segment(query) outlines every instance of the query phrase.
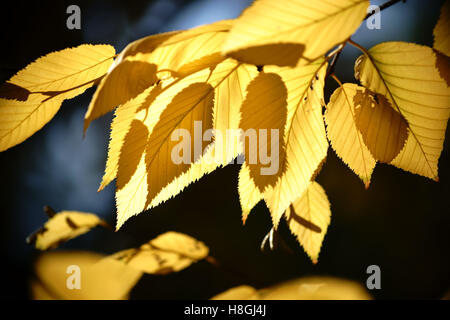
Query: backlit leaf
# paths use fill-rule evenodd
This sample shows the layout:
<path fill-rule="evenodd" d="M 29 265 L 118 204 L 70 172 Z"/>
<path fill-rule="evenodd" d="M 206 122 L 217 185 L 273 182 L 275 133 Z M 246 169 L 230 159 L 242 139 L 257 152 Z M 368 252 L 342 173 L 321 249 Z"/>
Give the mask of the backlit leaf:
<path fill-rule="evenodd" d="M 371 90 L 386 96 L 393 108 L 405 118 L 408 124 L 409 135 L 405 146 L 400 153 L 391 163 L 399 168 L 437 180 L 438 176 L 438 162 L 443 146 L 447 122 L 450 115 L 450 89 L 436 68 L 436 55 L 431 48 L 410 43 L 398 42 L 387 42 L 375 46 L 368 51 L 369 56 L 364 55 L 357 59 L 355 67 L 355 75 L 363 85 Z"/>
<path fill-rule="evenodd" d="M 38 59 L 12 77 L 0 91 L 3 98 L 0 98 L 0 151 L 3 151 L 23 141 L 32 135 L 50 121 L 59 109 L 63 101 L 74 97 L 82 93 L 102 78 L 112 63 L 115 52 L 113 47 L 108 45 L 81 45 L 81 46 L 52 53 Z"/>
<path fill-rule="evenodd" d="M 434 38 L 434 42 L 433 47 L 441 52 L 446 55 L 450 57 L 450 36 L 449 32 L 450 28 L 450 1 L 447 0 L 442 7 L 439 19 L 433 31 Z"/>
<path fill-rule="evenodd" d="M 354 84 L 347 83 L 335 90 L 330 98 L 325 115 L 325 119 L 327 127 L 327 134 L 331 144 L 336 153 L 361 179 L 367 188 L 369 186 L 371 177 L 376 161 L 365 144 L 364 139 L 355 121 L 355 106 L 354 99 L 357 93 L 359 87 Z"/>
<path fill-rule="evenodd" d="M 322 57 L 307 66 L 293 68 L 265 67 L 263 70 L 275 72 L 280 75 L 284 82 L 288 91 L 288 111 L 285 132 L 286 155 L 284 163 L 280 163 L 280 167 L 286 167 L 285 172 L 275 186 L 266 190 L 264 197 L 266 203 L 271 213 L 273 222 L 276 228 L 281 217 L 290 204 L 301 195 L 308 186 L 315 172 L 326 157 L 328 146 L 322 112 L 324 80 L 327 65 Z"/>
<path fill-rule="evenodd" d="M 404 146 L 408 136 L 407 123 L 405 119 L 391 107 L 389 101 L 382 95 L 372 93 L 363 87 L 359 87 L 353 99 L 355 111 L 355 122 L 361 134 L 366 145 L 376 160 L 382 162 L 388 163 L 396 157 Z"/>
<path fill-rule="evenodd" d="M 293 203 L 286 211 L 286 218 L 290 230 L 297 238 L 299 242 L 314 263 L 317 263 L 318 258 L 324 237 L 330 222 L 331 215 L 330 204 L 323 188 L 316 182 L 312 182 L 303 194 L 297 199 Z"/>
<path fill-rule="evenodd" d="M 142 121 L 146 125 L 151 138 L 147 142 L 146 151 L 142 154 L 137 153 L 120 155 L 126 159 L 130 157 L 138 157 L 138 166 L 126 185 L 117 191 L 116 195 L 118 212 L 118 228 L 130 217 L 157 205 L 182 191 L 185 187 L 221 165 L 225 165 L 239 154 L 239 144 L 232 140 L 217 146 L 217 139 L 206 148 L 200 158 L 196 157 L 191 159 L 197 161 L 187 165 L 182 163 L 178 165 L 173 163 L 171 159 L 172 149 L 167 147 L 172 134 L 178 127 L 175 122 L 167 123 L 164 134 L 160 134 L 161 130 L 155 130 L 162 113 L 167 109 L 173 110 L 174 114 L 184 119 L 190 119 L 191 126 L 195 119 L 191 116 L 195 110 L 209 110 L 207 114 L 197 113 L 203 117 L 212 114 L 212 125 L 214 129 L 220 131 L 225 137 L 226 129 L 237 129 L 239 124 L 239 109 L 242 102 L 246 86 L 257 73 L 255 67 L 240 64 L 232 60 L 226 60 L 218 65 L 214 70 L 206 69 L 167 85 L 160 93 L 149 107 L 142 110 L 136 114 L 135 119 Z M 157 145 L 166 146 L 155 153 L 151 153 L 150 147 L 158 151 Z M 172 106 L 170 105 L 178 94 L 182 94 Z M 203 131 L 208 128 L 207 121 L 203 123 Z M 195 94 L 193 89 L 185 89 L 194 84 Z M 214 100 L 211 106 L 211 99 L 214 95 Z M 198 83 L 203 83 L 201 89 Z M 230 90 L 236 94 L 230 95 Z M 190 132 L 192 137 L 195 132 Z"/>
<path fill-rule="evenodd" d="M 312 1 L 308 0 L 259 0 L 245 10 L 235 22 L 223 47 L 223 53 L 241 61 L 258 65 L 274 64 L 280 66 L 295 66 L 300 58 L 300 64 L 306 64 L 317 59 L 335 46 L 348 38 L 358 27 L 365 16 L 370 1 L 362 0 L 341 0 L 337 1 L 319 0 Z"/>

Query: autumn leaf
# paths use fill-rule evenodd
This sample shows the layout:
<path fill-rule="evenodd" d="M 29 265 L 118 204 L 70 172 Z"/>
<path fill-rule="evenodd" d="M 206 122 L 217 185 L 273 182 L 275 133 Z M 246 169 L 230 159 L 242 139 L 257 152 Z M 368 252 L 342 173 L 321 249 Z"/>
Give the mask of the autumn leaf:
<path fill-rule="evenodd" d="M 333 149 L 336 153 L 361 179 L 367 188 L 369 186 L 371 177 L 376 161 L 364 141 L 362 134 L 359 130 L 355 120 L 355 105 L 354 100 L 359 88 L 361 90 L 365 89 L 357 86 L 358 85 L 347 83 L 335 90 L 331 97 L 326 109 L 325 120 L 327 127 L 327 135 Z"/>
<path fill-rule="evenodd" d="M 126 158 L 127 154 L 122 152 L 125 143 L 125 139 L 129 133 L 132 123 L 138 110 L 147 108 L 161 91 L 162 83 L 161 84 L 150 87 L 133 99 L 124 104 L 119 106 L 115 111 L 115 116 L 111 124 L 111 130 L 108 151 L 108 156 L 104 175 L 98 191 L 102 190 L 112 181 L 116 178 L 119 165 L 119 159 L 121 155 Z"/>
<path fill-rule="evenodd" d="M 113 259 L 105 259 L 103 255 L 95 253 L 83 251 L 52 251 L 40 255 L 34 265 L 34 271 L 35 277 L 32 281 L 31 286 L 32 295 L 33 299 L 42 300 L 108 300 L 127 299 L 130 291 L 142 276 L 142 272 L 127 266 Z M 80 285 L 80 289 L 70 289 L 67 284 L 71 276 L 68 272 L 70 266 L 79 267 Z"/>
<path fill-rule="evenodd" d="M 288 109 L 285 133 L 286 157 L 284 158 L 286 163 L 280 163 L 280 167 L 286 168 L 280 179 L 274 187 L 267 189 L 264 195 L 264 199 L 271 213 L 273 223 L 276 228 L 279 221 L 285 211 L 293 201 L 303 194 L 316 171 L 325 158 L 328 150 L 328 142 L 326 138 L 325 128 L 322 114 L 324 81 L 327 65 L 324 59 L 320 58 L 309 65 L 295 68 L 264 67 L 266 72 L 275 72 L 280 75 L 286 86 L 288 93 L 287 101 Z"/>
<path fill-rule="evenodd" d="M 38 59 L 12 77 L 1 90 L 0 107 L 0 151 L 3 151 L 22 142 L 44 126 L 56 113 L 64 100 L 72 98 L 82 93 L 102 78 L 113 61 L 115 51 L 113 47 L 108 45 L 81 45 L 81 46 L 51 53 Z"/>
<path fill-rule="evenodd" d="M 287 90 L 280 76 L 274 73 L 261 73 L 248 85 L 246 97 L 241 108 L 241 118 L 240 127 L 243 131 L 242 139 L 245 146 L 244 152 L 246 159 L 245 161 L 248 166 L 251 179 L 254 181 L 260 192 L 264 192 L 267 186 L 274 186 L 278 179 L 283 174 L 285 162 L 284 130 L 287 114 Z"/>
<path fill-rule="evenodd" d="M 353 100 L 355 111 L 355 122 L 358 129 L 361 133 L 365 144 L 375 159 L 381 162 L 388 163 L 396 157 L 404 146 L 408 135 L 406 120 L 392 108 L 388 100 L 382 95 L 372 93 L 368 90 L 364 88 L 358 88 Z"/>
<path fill-rule="evenodd" d="M 316 182 L 312 182 L 301 196 L 293 202 L 293 204 L 287 209 L 285 213 L 289 228 L 293 235 L 295 235 L 305 251 L 314 263 L 317 263 L 318 258 L 324 237 L 330 222 L 331 215 L 330 204 L 323 188 Z"/>
<path fill-rule="evenodd" d="M 114 68 L 100 83 L 92 99 L 85 116 L 84 131 L 86 131 L 91 121 L 107 113 L 116 107 L 129 101 L 157 82 L 156 72 L 157 66 L 149 63 L 136 60 L 127 59 Z"/>
<path fill-rule="evenodd" d="M 101 219 L 95 214 L 75 211 L 62 211 L 52 215 L 42 228 L 28 237 L 27 242 L 32 243 L 37 249 L 42 250 L 53 249 L 57 247 L 61 244 L 69 240 L 88 232 L 93 228 L 100 225 L 107 226 L 106 222 Z"/>
<path fill-rule="evenodd" d="M 241 61 L 258 65 L 296 66 L 300 58 L 300 64 L 307 64 L 319 58 L 336 45 L 347 39 L 358 27 L 365 16 L 370 1 L 360 0 L 344 0 L 336 1 L 318 0 L 314 1 L 302 0 L 259 0 L 244 11 L 234 24 L 223 47 L 223 53 Z"/>
<path fill-rule="evenodd" d="M 194 137 L 194 121 L 202 120 L 204 130 L 211 126 L 209 116 L 212 116 L 212 128 L 225 134 L 226 129 L 238 129 L 239 119 L 239 109 L 243 99 L 245 88 L 257 72 L 255 67 L 240 64 L 232 60 L 226 60 L 220 64 L 213 70 L 205 69 L 187 77 L 178 80 L 174 80 L 164 88 L 151 104 L 137 113 L 135 119 L 142 121 L 147 128 L 149 134 L 144 153 L 123 154 L 123 158 L 138 164 L 134 173 L 127 184 L 117 191 L 116 195 L 118 212 L 118 228 L 130 217 L 156 205 L 179 193 L 185 187 L 221 165 L 225 165 L 239 153 L 238 144 L 234 143 L 225 143 L 221 146 L 216 146 L 217 141 L 209 143 L 207 149 L 204 145 L 200 157 L 194 157 L 189 165 L 173 163 L 171 157 L 173 148 L 176 144 L 170 142 L 172 134 L 182 128 L 178 124 L 182 122 L 188 127 L 182 127 Z M 236 94 L 230 96 L 229 91 L 233 89 Z M 180 144 L 177 150 L 183 149 Z M 128 157 L 135 157 L 140 160 L 132 159 Z M 171 116 L 173 120 L 167 122 Z M 187 89 L 191 85 L 195 86 Z"/>
<path fill-rule="evenodd" d="M 136 249 L 130 249 L 118 252 L 104 259 L 109 260 L 114 259 L 119 261 L 134 269 L 151 274 L 166 274 L 180 271 L 188 267 L 195 262 L 203 259 L 208 256 L 209 250 L 207 246 L 201 242 L 185 234 L 174 232 L 166 232 Z"/>
<path fill-rule="evenodd" d="M 211 298 L 211 300 L 259 300 L 260 296 L 257 290 L 254 288 L 250 286 L 246 285 L 242 285 L 240 286 L 231 288 L 219 294 L 218 294 Z"/>
<path fill-rule="evenodd" d="M 438 71 L 435 67 L 436 63 L 436 55 L 431 48 L 414 44 L 401 42 L 386 42 L 373 47 L 364 55 L 357 59 L 355 66 L 355 77 L 360 80 L 363 85 L 373 91 L 385 96 L 396 111 L 405 118 L 408 124 L 409 135 L 405 146 L 400 153 L 391 163 L 396 166 L 410 172 L 436 180 L 438 179 L 438 162 L 443 146 L 447 122 L 450 115 L 450 90 L 445 81 L 440 76 Z"/>
<path fill-rule="evenodd" d="M 450 28 L 450 1 L 447 0 L 442 7 L 439 19 L 433 31 L 434 40 L 433 47 L 437 50 L 450 57 L 450 36 L 449 32 Z"/>
<path fill-rule="evenodd" d="M 331 277 L 316 277 L 307 277 L 290 280 L 270 287 L 264 288 L 258 290 L 249 286 L 240 286 L 229 289 L 211 298 L 213 300 L 371 300 L 372 298 L 364 287 L 360 284 L 356 282 L 344 279 Z"/>

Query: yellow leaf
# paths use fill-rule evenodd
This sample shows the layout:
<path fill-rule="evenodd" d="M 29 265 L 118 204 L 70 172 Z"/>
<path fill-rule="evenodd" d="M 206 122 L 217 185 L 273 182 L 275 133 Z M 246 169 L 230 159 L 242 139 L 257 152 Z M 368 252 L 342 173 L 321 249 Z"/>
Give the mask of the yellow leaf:
<path fill-rule="evenodd" d="M 450 56 L 450 36 L 449 32 L 450 28 L 450 1 L 447 0 L 442 7 L 439 19 L 433 31 L 434 38 L 434 42 L 433 47 L 448 56 Z"/>
<path fill-rule="evenodd" d="M 325 119 L 327 126 L 327 134 L 332 146 L 336 153 L 362 180 L 367 188 L 370 183 L 371 175 L 376 164 L 376 161 L 365 144 L 364 139 L 355 122 L 355 107 L 354 98 L 357 93 L 358 88 L 362 88 L 354 84 L 347 83 L 335 90 L 330 98 L 325 115 Z"/>
<path fill-rule="evenodd" d="M 303 194 L 297 199 L 293 203 L 286 211 L 286 219 L 292 234 L 296 236 L 299 242 L 314 263 L 317 263 L 318 258 L 324 237 L 330 222 L 331 215 L 330 204 L 323 188 L 316 182 L 312 182 Z"/>
<path fill-rule="evenodd" d="M 107 71 L 113 60 L 115 52 L 113 47 L 106 45 L 81 45 L 81 46 L 52 53 L 38 59 L 19 72 L 8 81 L 1 91 L 0 106 L 0 151 L 3 151 L 22 142 L 44 126 L 56 113 L 64 100 L 72 98 L 80 94 L 100 80 Z"/>
<path fill-rule="evenodd" d="M 239 198 L 242 212 L 242 220 L 245 225 L 248 216 L 253 208 L 259 201 L 263 199 L 264 195 L 256 185 L 254 181 L 250 175 L 250 170 L 247 164 L 244 162 L 241 167 L 239 174 L 238 187 Z"/>
<path fill-rule="evenodd" d="M 185 234 L 174 232 L 167 232 L 136 249 L 130 249 L 118 252 L 106 258 L 107 260 L 116 259 L 137 270 L 151 274 L 165 274 L 180 271 L 188 267 L 193 263 L 208 257 L 209 249 L 205 244 Z"/>
<path fill-rule="evenodd" d="M 286 168 L 281 178 L 273 188 L 268 188 L 264 195 L 264 199 L 271 213 L 274 226 L 277 227 L 279 221 L 285 211 L 293 201 L 299 197 L 306 189 L 319 166 L 325 159 L 328 148 L 328 142 L 326 138 L 325 128 L 322 114 L 324 79 L 327 65 L 325 61 L 321 58 L 306 66 L 294 68 L 264 67 L 265 72 L 275 72 L 280 75 L 284 82 L 288 91 L 288 111 L 285 132 L 286 155 L 284 164 L 279 165 Z"/>
<path fill-rule="evenodd" d="M 438 162 L 443 145 L 447 123 L 450 113 L 450 90 L 445 81 L 440 76 L 438 71 L 435 67 L 437 57 L 431 48 L 410 43 L 398 42 L 387 42 L 375 46 L 368 51 L 369 56 L 364 55 L 357 59 L 355 66 L 355 77 L 359 79 L 364 86 L 387 97 L 393 108 L 403 116 L 408 123 L 409 135 L 405 146 L 400 153 L 391 163 L 392 164 L 407 171 L 437 180 L 438 176 Z"/>
<path fill-rule="evenodd" d="M 220 47 L 230 26 L 230 22 L 226 21 L 219 22 L 184 31 L 156 35 L 141 39 L 130 45 L 121 53 L 105 78 L 99 86 L 92 100 L 85 117 L 85 131 L 91 121 L 111 111 L 117 106 L 130 100 L 161 79 L 165 79 L 168 73 L 172 76 L 183 77 L 212 65 L 219 63 L 225 58 L 220 55 Z"/>
<path fill-rule="evenodd" d="M 243 285 L 229 289 L 222 293 L 218 294 L 211 298 L 213 300 L 371 300 L 372 298 L 364 287 L 359 283 L 339 278 L 327 277 L 305 277 L 287 281 L 270 287 L 257 290 L 255 288 L 245 285 Z"/>
<path fill-rule="evenodd" d="M 32 283 L 32 293 L 33 299 L 81 300 L 106 300 L 127 299 L 129 292 L 139 280 L 143 273 L 127 266 L 113 259 L 103 259 L 104 256 L 96 253 L 81 251 L 55 251 L 45 253 L 39 256 L 34 266 L 36 278 Z M 80 289 L 70 289 L 67 284 L 71 276 L 77 276 L 76 271 L 68 267 L 74 266 L 79 268 L 80 282 Z"/>
<path fill-rule="evenodd" d="M 274 73 L 266 73 L 262 72 L 248 85 L 246 97 L 241 108 L 241 116 L 240 127 L 243 131 L 242 139 L 245 147 L 244 152 L 246 158 L 245 162 L 249 169 L 250 177 L 254 181 L 261 193 L 268 187 L 273 186 L 284 172 L 285 166 L 284 128 L 286 123 L 287 111 L 287 90 L 280 76 Z"/>
<path fill-rule="evenodd" d="M 232 24 L 232 20 L 224 20 L 212 24 L 200 26 L 189 30 L 184 31 L 172 36 L 162 43 L 150 54 L 141 56 L 141 59 L 145 59 L 147 62 L 156 64 L 159 70 L 170 70 L 179 76 L 185 76 L 193 73 L 220 62 L 225 59 L 221 54 L 221 47 Z"/>
<path fill-rule="evenodd" d="M 69 240 L 88 232 L 93 228 L 99 225 L 105 226 L 107 224 L 95 214 L 73 211 L 62 211 L 49 218 L 42 228 L 28 238 L 28 242 L 34 243 L 35 247 L 40 250 L 52 249 Z"/>
<path fill-rule="evenodd" d="M 222 132 L 225 136 L 227 128 L 238 129 L 239 119 L 239 109 L 243 99 L 245 88 L 257 72 L 255 67 L 240 64 L 230 59 L 221 63 L 213 70 L 206 69 L 184 78 L 175 80 L 164 87 L 149 107 L 140 111 L 136 114 L 135 119 L 142 121 L 147 128 L 149 135 L 144 153 L 123 154 L 124 161 L 130 161 L 138 164 L 135 170 L 128 183 L 116 192 L 116 196 L 118 212 L 118 228 L 130 217 L 155 206 L 179 193 L 188 185 L 221 165 L 225 165 L 239 153 L 239 145 L 233 141 L 224 143 L 216 146 L 216 140 L 207 147 L 204 145 L 200 157 L 191 158 L 192 163 L 186 164 L 174 164 L 171 159 L 174 144 L 170 140 L 173 132 L 181 128 L 176 122 L 169 120 L 177 118 L 193 130 L 194 120 L 203 120 L 203 131 L 211 126 L 209 117 L 212 116 L 212 126 L 215 130 Z M 196 132 L 189 131 L 192 138 Z M 228 92 L 235 92 L 231 96 Z"/>
<path fill-rule="evenodd" d="M 262 300 L 371 300 L 372 298 L 364 287 L 360 283 L 339 278 L 327 277 L 305 277 L 303 278 L 291 280 L 268 288 L 259 290 Z"/>
<path fill-rule="evenodd" d="M 212 297 L 211 300 L 256 300 L 260 299 L 260 297 L 256 289 L 250 286 L 246 285 L 240 285 L 242 286 L 234 287 Z"/>
<path fill-rule="evenodd" d="M 124 145 L 125 139 L 130 129 L 132 123 L 138 110 L 147 108 L 161 91 L 161 85 L 155 85 L 147 89 L 135 98 L 120 106 L 115 111 L 115 116 L 111 124 L 111 129 L 110 140 L 108 150 L 108 156 L 104 175 L 100 186 L 98 190 L 99 191 L 103 190 L 110 182 L 116 178 L 121 152 Z"/>
<path fill-rule="evenodd" d="M 157 82 L 156 71 L 158 66 L 137 60 L 126 59 L 112 70 L 100 83 L 91 101 L 85 116 L 84 131 L 86 131 L 91 121 L 109 112 L 119 105 L 123 104 L 129 101 Z"/>
<path fill-rule="evenodd" d="M 389 101 L 382 95 L 372 93 L 364 87 L 359 87 L 353 99 L 355 111 L 355 122 L 357 127 L 361 133 L 364 141 L 369 150 L 375 159 L 381 162 L 388 163 L 396 157 L 404 146 L 408 136 L 407 123 L 405 119 L 391 107 Z"/>
<path fill-rule="evenodd" d="M 338 1 L 318 0 L 314 1 L 306 0 L 259 0 L 244 11 L 234 24 L 223 47 L 223 53 L 241 61 L 258 65 L 274 64 L 280 66 L 296 66 L 300 58 L 300 64 L 306 64 L 317 59 L 338 44 L 342 42 L 355 32 L 366 14 L 370 2 L 365 0 L 342 0 Z"/>

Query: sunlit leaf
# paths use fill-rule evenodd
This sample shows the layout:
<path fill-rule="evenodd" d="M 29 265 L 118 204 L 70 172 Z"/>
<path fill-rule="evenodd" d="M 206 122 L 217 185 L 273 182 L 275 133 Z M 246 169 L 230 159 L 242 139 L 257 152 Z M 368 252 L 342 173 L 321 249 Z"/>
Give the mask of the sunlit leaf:
<path fill-rule="evenodd" d="M 92 99 L 85 116 L 84 130 L 85 132 L 91 121 L 109 112 L 118 106 L 129 101 L 157 82 L 156 71 L 158 66 L 137 60 L 126 59 L 111 71 L 100 83 Z"/>
<path fill-rule="evenodd" d="M 302 195 L 297 199 L 293 203 L 286 211 L 286 218 L 290 230 L 297 238 L 299 242 L 314 263 L 317 263 L 318 258 L 324 237 L 330 222 L 331 215 L 330 204 L 323 188 L 316 182 L 312 182 Z"/>
<path fill-rule="evenodd" d="M 144 153 L 124 154 L 120 157 L 139 164 L 125 186 L 120 186 L 116 194 L 118 213 L 118 228 L 130 217 L 152 207 L 176 195 L 188 185 L 221 165 L 225 165 L 239 153 L 239 145 L 233 141 L 217 145 L 217 141 L 203 145 L 202 155 L 193 157 L 194 149 L 192 144 L 191 162 L 187 165 L 183 163 L 175 164 L 171 159 L 173 147 L 176 143 L 170 141 L 173 132 L 181 128 L 176 120 L 167 122 L 171 112 L 178 119 L 190 125 L 189 131 L 193 139 L 193 126 L 195 120 L 202 120 L 203 132 L 209 127 L 207 117 L 212 116 L 212 127 L 225 135 L 228 128 L 237 129 L 239 124 L 239 109 L 242 102 L 246 86 L 257 73 L 255 67 L 240 64 L 232 60 L 226 60 L 220 64 L 213 70 L 206 69 L 179 80 L 175 80 L 162 89 L 151 105 L 143 109 L 136 114 L 135 119 L 143 122 L 148 130 L 149 134 Z M 230 95 L 231 90 L 236 94 Z M 162 122 L 158 125 L 160 118 Z M 164 132 L 158 129 L 159 126 Z"/>
<path fill-rule="evenodd" d="M 450 36 L 449 32 L 450 28 L 450 1 L 447 0 L 442 7 L 439 19 L 433 31 L 434 38 L 434 42 L 433 47 L 448 56 L 450 56 Z"/>
<path fill-rule="evenodd" d="M 400 153 L 391 163 L 399 168 L 437 180 L 438 176 L 438 162 L 443 146 L 447 122 L 450 115 L 450 89 L 440 76 L 436 66 L 436 55 L 431 48 L 410 43 L 398 42 L 387 42 L 375 46 L 368 51 L 370 56 L 364 55 L 357 59 L 355 67 L 355 75 L 361 82 L 365 86 L 371 90 L 386 96 L 395 111 L 399 112 L 408 122 L 409 135 L 405 146 Z"/>
<path fill-rule="evenodd" d="M 244 152 L 251 179 L 254 181 L 261 193 L 268 187 L 273 187 L 283 173 L 285 168 L 285 159 L 284 128 L 286 123 L 287 111 L 287 90 L 280 76 L 274 73 L 266 73 L 262 72 L 247 86 L 247 93 L 241 109 L 241 116 L 240 127 L 243 131 L 242 137 L 245 147 Z"/>
<path fill-rule="evenodd" d="M 258 65 L 274 64 L 280 66 L 295 66 L 300 58 L 301 65 L 314 61 L 338 44 L 347 39 L 358 27 L 365 16 L 370 1 L 362 0 L 341 0 L 337 1 L 319 0 L 312 1 L 306 0 L 259 0 L 245 10 L 235 22 L 223 47 L 223 53 L 241 61 Z"/>
<path fill-rule="evenodd" d="M 149 274 L 165 274 L 180 271 L 188 267 L 193 263 L 207 257 L 209 252 L 208 247 L 203 243 L 185 234 L 174 232 L 166 232 L 138 248 L 125 250 L 114 254 L 105 260 L 115 259 L 120 261 L 133 268 Z"/>
<path fill-rule="evenodd" d="M 275 228 L 281 217 L 290 204 L 301 195 L 308 186 L 315 172 L 326 157 L 328 146 L 322 112 L 324 80 L 327 65 L 322 58 L 307 66 L 292 68 L 264 67 L 265 72 L 275 72 L 280 75 L 284 82 L 288 91 L 288 111 L 285 132 L 286 155 L 284 163 L 280 163 L 280 167 L 286 167 L 285 171 L 281 178 L 273 188 L 268 188 L 264 195 L 265 202 L 270 210 Z"/>
<path fill-rule="evenodd" d="M 3 151 L 23 141 L 32 135 L 50 121 L 59 109 L 63 101 L 74 97 L 82 93 L 102 78 L 112 63 L 115 52 L 114 47 L 107 45 L 81 45 L 81 46 L 52 53 L 38 59 L 12 77 L 0 91 L 0 151 Z"/>
<path fill-rule="evenodd" d="M 366 146 L 377 161 L 388 163 L 396 157 L 404 146 L 408 135 L 406 120 L 392 108 L 388 100 L 382 95 L 372 93 L 363 87 L 358 87 L 356 93 L 353 98 L 355 113 L 355 122 L 357 127 L 361 133 Z"/>
<path fill-rule="evenodd" d="M 367 188 L 369 186 L 371 177 L 376 161 L 365 144 L 364 139 L 355 121 L 355 106 L 354 99 L 357 93 L 359 87 L 354 84 L 347 83 L 335 90 L 331 97 L 326 109 L 325 118 L 327 129 L 327 134 L 332 147 L 336 153 L 362 180 Z"/>

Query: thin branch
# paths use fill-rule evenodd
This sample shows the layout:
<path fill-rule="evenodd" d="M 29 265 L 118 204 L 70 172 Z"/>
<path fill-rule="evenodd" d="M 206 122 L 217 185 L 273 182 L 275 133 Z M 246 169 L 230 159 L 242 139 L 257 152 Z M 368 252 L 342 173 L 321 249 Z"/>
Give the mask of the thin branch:
<path fill-rule="evenodd" d="M 385 9 L 401 1 L 401 2 L 406 3 L 406 0 L 391 0 L 383 4 L 379 7 L 380 12 Z M 371 11 L 373 12 L 368 13 L 364 19 L 365 20 L 366 20 L 370 17 L 375 14 L 375 11 Z"/>

